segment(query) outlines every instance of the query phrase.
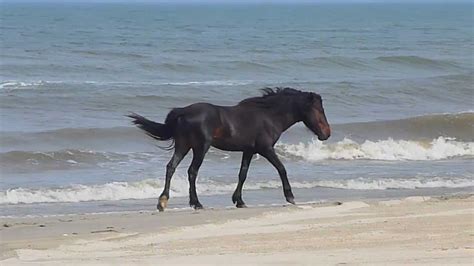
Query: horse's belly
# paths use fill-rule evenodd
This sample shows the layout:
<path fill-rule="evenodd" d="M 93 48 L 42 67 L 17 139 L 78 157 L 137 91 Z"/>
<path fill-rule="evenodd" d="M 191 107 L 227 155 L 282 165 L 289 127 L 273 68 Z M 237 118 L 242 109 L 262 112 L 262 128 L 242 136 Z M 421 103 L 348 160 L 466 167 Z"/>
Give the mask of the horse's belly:
<path fill-rule="evenodd" d="M 242 151 L 246 150 L 253 149 L 252 145 L 248 143 L 241 141 L 237 139 L 230 138 L 228 139 L 213 139 L 211 145 L 216 148 L 227 151 Z"/>

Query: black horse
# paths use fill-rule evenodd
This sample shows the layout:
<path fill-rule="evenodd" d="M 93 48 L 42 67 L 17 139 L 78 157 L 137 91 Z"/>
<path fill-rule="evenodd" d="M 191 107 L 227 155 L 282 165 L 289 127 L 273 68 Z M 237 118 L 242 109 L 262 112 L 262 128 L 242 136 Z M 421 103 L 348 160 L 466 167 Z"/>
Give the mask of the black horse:
<path fill-rule="evenodd" d="M 192 148 L 193 154 L 192 162 L 188 170 L 190 205 L 196 209 L 203 208 L 198 199 L 195 186 L 197 174 L 207 151 L 212 146 L 222 150 L 243 152 L 238 184 L 232 199 L 237 208 L 246 207 L 241 194 L 251 160 L 254 154 L 258 153 L 265 158 L 277 169 L 282 182 L 284 194 L 287 202 L 294 204 L 294 197 L 287 176 L 286 170 L 274 150 L 274 145 L 284 131 L 294 124 L 301 121 L 313 132 L 317 135 L 319 140 L 329 139 L 331 131 L 324 112 L 321 96 L 315 93 L 301 91 L 290 88 L 265 88 L 261 97 L 248 98 L 233 106 L 218 106 L 207 103 L 196 103 L 183 108 L 174 108 L 168 114 L 164 124 L 151 121 L 137 114 L 132 114 L 128 116 L 133 119 L 133 123 L 153 138 L 161 141 L 168 140 L 174 140 L 174 153 L 166 168 L 166 177 L 164 190 L 160 196 L 157 207 L 160 212 L 166 208 L 169 197 L 170 182 L 177 166 Z"/>

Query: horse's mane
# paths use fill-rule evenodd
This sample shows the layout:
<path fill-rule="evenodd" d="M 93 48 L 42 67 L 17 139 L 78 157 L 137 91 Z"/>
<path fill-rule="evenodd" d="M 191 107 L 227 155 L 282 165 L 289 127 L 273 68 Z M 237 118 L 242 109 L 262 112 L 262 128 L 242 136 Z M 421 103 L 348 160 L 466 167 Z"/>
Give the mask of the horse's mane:
<path fill-rule="evenodd" d="M 259 97 L 254 97 L 245 99 L 240 102 L 239 101 L 239 105 L 252 105 L 262 107 L 270 107 L 278 101 L 284 100 L 283 97 L 290 96 L 294 96 L 303 94 L 304 92 L 288 87 L 276 87 L 274 88 L 268 87 L 261 89 L 263 95 Z"/>

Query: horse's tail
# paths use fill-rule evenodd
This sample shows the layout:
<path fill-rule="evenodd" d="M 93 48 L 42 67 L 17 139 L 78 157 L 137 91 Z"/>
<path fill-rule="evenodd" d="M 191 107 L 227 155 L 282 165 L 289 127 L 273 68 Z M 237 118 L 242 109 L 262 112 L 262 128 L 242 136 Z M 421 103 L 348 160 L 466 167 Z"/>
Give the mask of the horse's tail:
<path fill-rule="evenodd" d="M 164 124 L 156 122 L 149 120 L 144 117 L 137 114 L 133 113 L 127 116 L 133 119 L 132 123 L 136 125 L 136 126 L 144 131 L 151 137 L 157 140 L 162 141 L 173 139 L 175 130 L 176 124 L 178 117 L 173 109 L 168 115 L 166 119 Z M 168 148 L 172 147 L 172 145 Z"/>

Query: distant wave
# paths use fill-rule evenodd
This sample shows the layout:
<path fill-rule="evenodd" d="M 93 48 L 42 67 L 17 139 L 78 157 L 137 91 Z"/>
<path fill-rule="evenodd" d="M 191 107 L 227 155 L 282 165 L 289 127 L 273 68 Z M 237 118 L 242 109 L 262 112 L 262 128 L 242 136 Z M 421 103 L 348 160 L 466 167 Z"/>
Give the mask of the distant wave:
<path fill-rule="evenodd" d="M 177 82 L 173 82 L 163 83 L 168 85 L 185 86 L 193 85 L 198 86 L 228 86 L 245 85 L 253 83 L 253 81 L 249 80 L 213 80 L 209 81 L 197 81 Z"/>
<path fill-rule="evenodd" d="M 293 66 L 293 68 L 298 68 L 303 67 L 307 69 L 311 68 L 320 69 L 341 69 L 345 70 L 350 69 L 367 69 L 372 68 L 369 66 L 371 60 L 367 58 L 345 57 L 341 56 L 318 56 L 320 57 L 300 58 L 293 58 L 277 59 L 268 63 L 276 67 L 283 69 L 289 66 Z"/>
<path fill-rule="evenodd" d="M 385 56 L 372 58 L 368 57 L 357 57 L 335 56 L 325 56 L 309 58 L 295 59 L 279 59 L 270 63 L 284 67 L 289 65 L 320 68 L 328 68 L 360 70 L 379 70 L 391 65 L 417 68 L 430 69 L 444 69 L 457 70 L 462 68 L 455 63 L 445 60 L 428 58 L 409 55 L 402 55 L 398 56 Z"/>
<path fill-rule="evenodd" d="M 421 141 L 395 140 L 391 139 L 376 141 L 366 141 L 359 143 L 347 138 L 339 142 L 326 144 L 322 142 L 315 140 L 309 143 L 291 144 L 286 144 L 280 143 L 276 146 L 280 154 L 284 156 L 295 156 L 304 160 L 311 161 L 316 161 L 332 159 L 333 160 L 355 160 L 359 159 L 366 160 L 385 160 L 392 161 L 415 160 L 439 160 L 465 156 L 474 156 L 474 142 L 460 142 L 448 138 L 440 137 L 431 141 Z"/>
<path fill-rule="evenodd" d="M 43 80 L 29 81 L 25 81 L 9 80 L 0 82 L 0 90 L 10 91 L 21 90 L 54 89 L 62 89 L 60 88 L 66 89 L 70 85 L 78 86 L 82 85 L 87 86 L 92 86 L 100 84 L 100 82 L 90 81 L 49 81 Z"/>
<path fill-rule="evenodd" d="M 95 164 L 108 161 L 118 161 L 126 159 L 129 157 L 124 153 L 118 153 L 104 152 L 69 149 L 63 150 L 46 152 L 26 151 L 11 151 L 3 153 L 0 153 L 0 165 L 4 168 L 15 166 L 15 165 L 20 166 L 34 165 L 38 166 L 49 165 L 65 165 L 88 164 Z"/>
<path fill-rule="evenodd" d="M 457 140 L 468 141 L 474 141 L 474 112 L 468 111 L 459 113 L 445 114 L 432 114 L 403 119 L 397 120 L 381 121 L 377 121 L 358 123 L 353 123 L 334 125 L 334 130 L 343 132 L 347 136 L 356 136 L 359 138 L 369 137 L 376 138 L 385 138 L 390 137 L 394 138 L 413 139 L 427 138 L 432 139 L 441 136 L 456 138 Z"/>
<path fill-rule="evenodd" d="M 278 85 L 291 84 L 296 81 L 292 79 L 285 78 L 271 81 L 260 80 L 236 79 L 196 80 L 156 80 L 148 81 L 138 80 L 134 81 L 90 80 L 4 80 L 0 81 L 0 90 L 9 91 L 21 90 L 54 89 L 69 89 L 73 88 L 90 89 L 104 88 L 108 90 L 126 87 L 141 86 L 160 86 L 164 85 L 179 86 L 242 86 L 251 84 L 255 84 L 255 89 L 267 85 Z M 297 67 L 311 68 L 314 67 L 324 69 L 330 68 L 361 69 L 368 71 L 386 67 L 382 64 L 398 64 L 403 56 L 399 57 L 379 57 L 375 59 L 366 58 L 334 57 L 319 57 L 299 59 L 280 59 L 270 63 L 259 63 L 242 61 L 220 62 L 216 62 L 221 68 L 241 68 L 245 70 L 260 68 L 270 70 L 277 68 L 285 69 L 290 65 Z M 460 74 L 447 74 L 441 75 L 437 74 L 419 77 L 420 78 L 436 79 L 438 83 L 444 81 L 450 84 L 459 82 L 461 84 L 472 83 L 473 77 L 472 71 L 466 70 L 466 73 Z M 336 82 L 338 87 L 342 85 L 355 85 L 346 78 L 342 80 L 315 78 L 315 80 L 299 80 L 297 85 L 314 86 L 320 86 L 325 83 L 327 84 Z M 455 63 L 426 59 L 420 59 L 420 61 L 426 60 L 428 65 L 451 66 L 456 67 Z M 166 64 L 160 67 L 167 68 L 192 68 L 192 66 L 183 66 L 170 64 Z M 407 62 L 417 61 L 408 56 Z M 361 79 L 351 79 L 355 82 Z M 405 78 L 394 79 L 397 80 L 404 80 Z M 333 91 L 327 91 L 330 95 Z"/>
<path fill-rule="evenodd" d="M 411 66 L 417 66 L 431 68 L 460 68 L 453 63 L 443 60 L 439 60 L 409 55 L 405 56 L 401 55 L 402 56 L 386 56 L 378 57 L 375 59 L 388 63 L 401 64 Z"/>
<path fill-rule="evenodd" d="M 148 65 L 148 67 L 152 69 L 157 68 L 155 69 L 169 70 L 173 71 L 186 73 L 195 71 L 198 69 L 199 69 L 197 65 L 190 64 L 174 63 L 161 63 L 163 64 L 152 65 Z"/>
<path fill-rule="evenodd" d="M 366 69 L 370 68 L 370 59 L 356 58 L 336 56 L 332 56 L 330 57 L 317 57 L 305 60 L 302 63 L 306 65 L 314 66 L 327 67 L 338 67 L 352 69 Z"/>
<path fill-rule="evenodd" d="M 5 81 L 1 83 L 0 84 L 0 89 L 18 89 L 31 87 L 36 86 L 40 86 L 47 83 L 48 82 L 42 81 L 32 81 L 28 82 L 16 81 Z"/>
<path fill-rule="evenodd" d="M 217 66 L 232 68 L 235 68 L 245 70 L 260 70 L 262 71 L 275 70 L 275 66 L 269 63 L 260 62 L 260 61 L 237 60 L 235 61 L 215 62 Z"/>
<path fill-rule="evenodd" d="M 76 143 L 92 143 L 92 144 L 103 141 L 107 141 L 109 143 L 116 143 L 116 141 L 126 142 L 129 141 L 139 140 L 143 138 L 143 134 L 135 128 L 129 127 L 114 127 L 112 128 L 68 128 L 39 132 L 2 132 L 2 137 L 0 141 L 2 148 L 6 149 L 12 146 L 14 151 L 15 147 L 29 145 L 33 146 L 44 145 L 69 148 L 69 147 Z"/>
<path fill-rule="evenodd" d="M 157 198 L 163 187 L 163 181 L 154 179 L 148 179 L 135 182 L 113 182 L 104 184 L 92 185 L 84 185 L 78 184 L 67 187 L 34 189 L 22 188 L 14 188 L 4 191 L 0 191 L 0 204 L 40 203 L 69 202 L 99 201 L 108 200 L 140 199 Z M 345 180 L 324 180 L 308 182 L 291 182 L 293 188 L 312 188 L 321 187 L 343 189 L 366 190 L 405 189 L 428 188 L 446 187 L 451 188 L 457 188 L 474 186 L 474 180 L 471 178 L 450 178 L 436 177 L 432 178 L 420 177 L 412 177 L 414 178 L 394 179 L 374 179 L 360 178 Z M 235 184 L 214 182 L 208 180 L 201 181 L 197 189 L 199 194 L 204 195 L 213 195 L 231 193 L 235 190 Z M 187 178 L 176 176 L 173 180 L 170 194 L 173 197 L 188 197 L 188 185 Z M 271 181 L 267 182 L 253 183 L 249 182 L 245 185 L 245 189 L 249 190 L 270 189 L 280 188 L 282 184 L 278 181 Z"/>
<path fill-rule="evenodd" d="M 118 52 L 103 50 L 72 50 L 71 53 L 75 53 L 80 54 L 87 56 L 102 57 L 115 57 L 127 59 L 140 59 L 146 58 L 150 57 L 142 54 L 135 53 L 119 52 Z"/>
<path fill-rule="evenodd" d="M 252 84 L 256 81 L 250 80 L 235 80 L 231 79 L 229 80 L 225 80 L 181 81 L 152 81 L 148 82 L 138 81 L 121 82 L 111 81 L 110 82 L 104 81 L 47 81 L 43 80 L 31 81 L 18 81 L 12 80 L 0 82 L 0 90 L 5 90 L 9 91 L 20 90 L 35 89 L 46 88 L 50 89 L 66 88 L 71 85 L 76 86 L 107 86 L 105 87 L 114 86 L 149 86 L 162 85 L 185 86 L 235 86 Z"/>

